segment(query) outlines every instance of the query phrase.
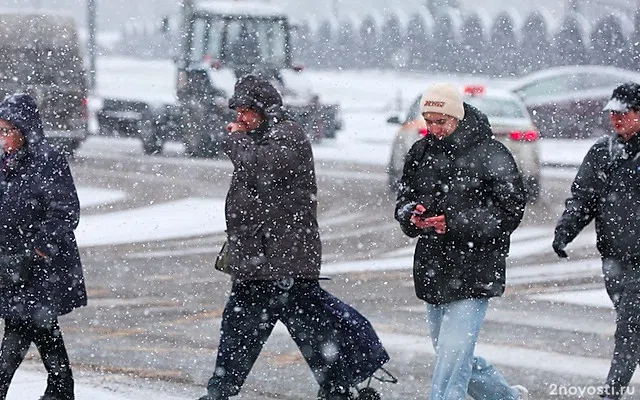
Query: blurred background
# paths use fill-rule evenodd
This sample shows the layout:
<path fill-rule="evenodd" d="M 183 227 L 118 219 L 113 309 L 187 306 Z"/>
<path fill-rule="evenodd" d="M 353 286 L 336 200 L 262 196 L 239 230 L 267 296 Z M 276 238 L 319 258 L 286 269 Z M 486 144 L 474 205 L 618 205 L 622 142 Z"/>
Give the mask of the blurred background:
<path fill-rule="evenodd" d="M 607 64 L 637 70 L 640 66 L 634 60 L 640 52 L 640 0 L 540 0 L 514 5 L 513 1 L 487 0 L 480 3 L 470 0 L 337 0 L 319 2 L 308 0 L 270 0 L 275 4 L 284 6 L 297 26 L 295 37 L 296 60 L 308 67 L 326 69 L 351 69 L 372 68 L 510 75 L 517 75 L 557 65 Z M 141 58 L 155 59 L 171 57 L 176 50 L 182 0 L 0 0 L 0 7 L 7 9 L 33 10 L 72 13 L 87 38 L 88 6 L 92 4 L 96 13 L 97 49 L 99 55 L 134 55 Z"/>

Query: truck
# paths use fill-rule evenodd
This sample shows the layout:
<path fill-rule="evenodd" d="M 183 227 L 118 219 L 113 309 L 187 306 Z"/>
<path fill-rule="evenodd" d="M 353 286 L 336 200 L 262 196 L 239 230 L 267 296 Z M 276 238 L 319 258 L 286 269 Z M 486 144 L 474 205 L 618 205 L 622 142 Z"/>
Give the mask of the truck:
<path fill-rule="evenodd" d="M 238 78 L 249 73 L 258 74 L 267 78 L 280 90 L 287 110 L 301 123 L 312 140 L 334 137 L 342 127 L 340 108 L 338 104 L 322 104 L 318 95 L 308 91 L 294 90 L 290 82 L 301 82 L 302 68 L 293 62 L 293 36 L 295 28 L 285 11 L 272 4 L 252 1 L 221 0 L 195 3 L 186 0 L 178 37 L 182 40 L 179 53 L 174 59 L 176 65 L 175 88 L 175 102 L 168 104 L 150 104 L 145 101 L 105 97 L 97 116 L 101 131 L 115 131 L 122 135 L 137 136 L 141 139 L 145 154 L 159 154 L 167 140 L 182 141 L 186 155 L 194 157 L 214 157 L 218 155 L 227 123 L 236 117 L 228 107 L 228 99 Z"/>
<path fill-rule="evenodd" d="M 48 141 L 67 156 L 72 156 L 74 152 L 87 137 L 88 113 L 88 83 L 76 25 L 72 16 L 63 14 L 42 13 L 30 12 L 0 12 L 0 99 L 16 92 L 26 92 L 36 100 L 43 123 L 44 134 Z"/>

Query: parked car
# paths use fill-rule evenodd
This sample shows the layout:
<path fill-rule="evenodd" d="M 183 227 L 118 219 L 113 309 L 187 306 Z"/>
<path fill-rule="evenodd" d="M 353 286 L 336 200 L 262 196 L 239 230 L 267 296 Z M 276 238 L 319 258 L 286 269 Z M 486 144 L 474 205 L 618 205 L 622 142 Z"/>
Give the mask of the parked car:
<path fill-rule="evenodd" d="M 611 131 L 606 113 L 601 110 L 609 99 L 614 88 L 627 81 L 640 82 L 640 73 L 607 66 L 568 66 L 547 69 L 530 74 L 507 84 L 507 89 L 513 92 L 521 98 L 527 107 L 535 123 L 543 137 L 584 138 L 603 135 Z"/>
<path fill-rule="evenodd" d="M 538 131 L 522 101 L 512 93 L 504 90 L 496 89 L 489 89 L 482 86 L 464 86 L 464 101 L 484 112 L 488 118 L 495 136 L 511 151 L 518 166 L 523 174 L 529 202 L 534 202 L 539 198 L 540 172 L 540 162 L 538 146 Z M 388 170 L 388 183 L 391 190 L 396 191 L 401 178 L 406 154 L 416 141 L 428 134 L 424 120 L 420 112 L 420 104 L 421 96 L 418 96 L 411 105 L 402 123 L 397 116 L 389 118 L 388 123 L 397 123 L 401 125 L 394 138 Z"/>

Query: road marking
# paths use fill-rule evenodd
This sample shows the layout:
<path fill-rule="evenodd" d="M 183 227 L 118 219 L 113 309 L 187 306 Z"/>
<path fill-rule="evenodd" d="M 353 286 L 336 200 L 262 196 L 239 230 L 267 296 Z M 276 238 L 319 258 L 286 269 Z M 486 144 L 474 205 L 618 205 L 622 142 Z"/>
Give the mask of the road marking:
<path fill-rule="evenodd" d="M 145 389 L 136 387 L 133 385 L 122 386 L 112 381 L 106 384 L 103 377 L 100 380 L 88 379 L 81 373 L 78 377 L 74 375 L 75 381 L 75 397 L 79 399 L 106 400 L 125 400 L 142 399 L 165 400 L 183 400 L 185 397 L 179 397 L 166 395 L 155 389 Z M 33 368 L 29 366 L 25 367 L 21 366 L 17 371 L 11 382 L 6 400 L 22 400 L 30 398 L 36 399 L 41 397 L 47 386 L 47 372 L 40 366 Z M 156 377 L 167 377 L 175 379 L 175 374 L 162 374 L 162 371 L 153 371 Z M 121 373 L 124 371 L 116 371 Z M 101 376 L 106 374 L 103 372 Z"/>
<path fill-rule="evenodd" d="M 519 326 L 525 326 L 543 329 L 551 329 L 559 331 L 594 334 L 608 337 L 615 333 L 615 315 L 611 313 L 611 319 L 607 321 L 603 320 L 585 319 L 581 315 L 576 318 L 571 318 L 571 316 L 558 316 L 548 313 L 543 310 L 539 312 L 532 311 L 497 309 L 490 307 L 486 317 L 486 321 L 502 324 L 509 324 Z M 418 314 L 424 316 L 425 314 L 425 305 L 420 306 L 409 306 L 400 308 L 401 311 Z"/>
<path fill-rule="evenodd" d="M 124 244 L 182 238 L 219 233 L 225 231 L 224 208 L 224 201 L 219 199 L 199 198 L 189 198 L 180 200 L 127 210 L 83 217 L 76 231 L 76 236 L 80 247 L 107 245 Z"/>
<path fill-rule="evenodd" d="M 605 289 L 601 288 L 602 289 L 565 291 L 559 292 L 537 294 L 528 296 L 529 298 L 557 303 L 561 303 L 587 306 L 600 308 L 613 309 L 612 303 Z"/>
<path fill-rule="evenodd" d="M 477 343 L 475 354 L 486 358 L 489 362 L 502 366 L 538 371 L 545 371 L 562 377 L 573 376 L 602 380 L 606 377 L 610 364 L 609 359 L 573 355 L 527 348 L 518 346 L 501 345 L 486 343 Z M 436 356 L 428 335 L 426 321 L 424 325 L 424 335 L 406 334 L 395 332 L 386 324 L 381 324 L 371 321 L 382 343 L 390 355 L 391 360 L 398 359 L 414 358 L 419 355 Z M 283 323 L 277 322 L 272 334 L 288 338 L 289 334 Z M 554 321 L 559 324 L 558 329 L 567 330 L 565 321 Z M 632 380 L 632 384 L 640 384 L 640 374 L 636 374 Z M 211 324 L 220 324 L 220 318 L 213 318 Z M 286 344 L 295 348 L 295 343 L 290 339 Z M 272 340 L 266 346 L 271 346 L 276 341 Z M 522 314 L 519 319 L 522 321 Z"/>
<path fill-rule="evenodd" d="M 127 193 L 123 191 L 101 188 L 82 186 L 77 186 L 77 192 L 81 208 L 86 208 L 109 204 L 125 200 L 127 197 Z"/>
<path fill-rule="evenodd" d="M 550 372 L 562 376 L 577 376 L 601 380 L 605 380 L 610 364 L 610 360 L 606 359 L 577 356 L 513 346 L 505 346 L 483 343 L 477 343 L 475 354 L 483 357 L 492 363 L 509 367 Z M 425 337 L 411 335 L 378 331 L 380 339 L 390 355 L 392 360 L 396 357 L 405 358 L 410 355 L 415 358 L 416 354 L 436 355 L 426 333 L 427 328 L 425 323 Z M 640 374 L 635 374 L 631 382 L 635 384 L 640 384 Z"/>

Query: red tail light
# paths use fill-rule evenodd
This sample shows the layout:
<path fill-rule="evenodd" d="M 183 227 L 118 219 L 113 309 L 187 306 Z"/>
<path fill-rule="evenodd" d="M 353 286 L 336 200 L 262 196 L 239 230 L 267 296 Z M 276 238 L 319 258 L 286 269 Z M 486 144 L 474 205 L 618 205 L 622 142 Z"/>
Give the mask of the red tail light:
<path fill-rule="evenodd" d="M 428 132 L 427 128 L 422 128 L 418 130 L 418 134 L 422 137 L 423 137 L 427 136 Z"/>
<path fill-rule="evenodd" d="M 86 122 L 89 118 L 88 105 L 88 98 L 84 97 L 81 101 L 81 111 L 82 117 Z"/>
<path fill-rule="evenodd" d="M 464 87 L 464 92 L 466 95 L 473 96 L 479 96 L 484 94 L 485 92 L 485 87 L 480 85 L 468 85 Z"/>
<path fill-rule="evenodd" d="M 218 69 L 222 68 L 222 62 L 219 60 L 214 58 L 210 55 L 206 54 L 208 55 L 204 55 L 202 61 L 206 64 L 211 68 L 214 69 Z"/>
<path fill-rule="evenodd" d="M 294 64 L 292 67 L 292 69 L 296 72 L 302 72 L 305 68 L 305 66 L 301 64 Z"/>
<path fill-rule="evenodd" d="M 539 132 L 531 130 L 533 131 L 512 131 L 509 136 L 511 140 L 520 141 L 525 141 L 532 142 L 538 140 L 539 136 Z"/>

